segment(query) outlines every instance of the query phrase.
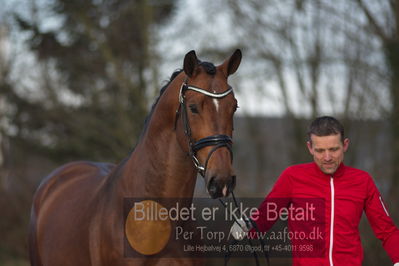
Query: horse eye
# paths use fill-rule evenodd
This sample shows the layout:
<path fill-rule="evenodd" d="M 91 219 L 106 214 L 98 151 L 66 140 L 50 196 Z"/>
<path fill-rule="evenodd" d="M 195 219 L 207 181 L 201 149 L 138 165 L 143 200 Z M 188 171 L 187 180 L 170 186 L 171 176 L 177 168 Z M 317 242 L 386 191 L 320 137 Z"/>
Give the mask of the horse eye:
<path fill-rule="evenodd" d="M 195 104 L 191 104 L 190 106 L 189 104 L 189 107 L 192 113 L 194 113 L 198 114 L 199 112 L 196 105 Z"/>

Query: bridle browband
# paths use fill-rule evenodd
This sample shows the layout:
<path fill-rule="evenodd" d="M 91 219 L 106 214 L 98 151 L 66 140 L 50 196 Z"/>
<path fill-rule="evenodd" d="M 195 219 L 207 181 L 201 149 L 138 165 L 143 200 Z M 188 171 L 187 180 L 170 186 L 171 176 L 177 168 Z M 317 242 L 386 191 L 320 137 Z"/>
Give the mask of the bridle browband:
<path fill-rule="evenodd" d="M 180 113 L 184 129 L 184 132 L 188 139 L 189 147 L 188 146 L 189 151 L 188 154 L 191 158 L 193 162 L 195 167 L 201 175 L 203 177 L 205 177 L 208 162 L 212 154 L 218 149 L 222 147 L 226 147 L 229 151 L 231 156 L 231 160 L 233 159 L 232 146 L 232 141 L 231 137 L 226 135 L 220 134 L 209 136 L 196 141 L 192 137 L 191 130 L 187 112 L 185 97 L 185 93 L 187 90 L 191 90 L 213 98 L 219 99 L 224 97 L 233 92 L 233 89 L 231 88 L 221 93 L 213 93 L 197 87 L 187 84 L 187 78 L 182 84 L 180 88 L 179 95 L 179 106 L 176 111 L 175 128 Z M 202 166 L 197 157 L 197 152 L 203 148 L 208 146 L 213 146 L 206 159 L 204 164 Z"/>

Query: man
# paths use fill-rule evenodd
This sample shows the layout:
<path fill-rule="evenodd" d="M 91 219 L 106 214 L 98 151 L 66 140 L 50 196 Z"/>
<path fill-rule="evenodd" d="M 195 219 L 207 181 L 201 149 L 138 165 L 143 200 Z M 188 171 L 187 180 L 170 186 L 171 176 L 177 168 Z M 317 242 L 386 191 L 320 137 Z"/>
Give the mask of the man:
<path fill-rule="evenodd" d="M 325 116 L 314 119 L 309 128 L 307 147 L 315 162 L 291 166 L 282 173 L 273 188 L 259 208 L 259 215 L 251 217 L 260 231 L 265 232 L 269 230 L 276 220 L 275 216 L 270 219 L 271 206 L 277 206 L 273 212 L 288 215 L 288 207 L 302 198 L 322 200 L 324 209 L 315 214 L 318 218 L 322 217 L 322 222 L 310 219 L 307 215 L 308 220 L 294 221 L 295 215 L 288 216 L 290 230 L 301 229 L 310 232 L 312 226 L 323 224 L 324 234 L 318 240 L 300 239 L 291 239 L 292 244 L 297 246 L 292 248 L 294 265 L 362 265 L 363 254 L 358 227 L 363 211 L 365 212 L 369 222 L 376 235 L 382 242 L 384 248 L 390 257 L 395 266 L 399 266 L 399 231 L 390 218 L 379 192 L 369 174 L 363 171 L 343 165 L 344 154 L 347 150 L 349 145 L 349 139 L 344 137 L 344 129 L 340 122 L 332 117 Z M 244 222 L 240 220 L 241 226 L 234 224 L 231 230 L 232 235 L 237 239 L 242 238 L 243 232 L 248 230 Z M 298 252 L 298 246 L 304 243 L 316 243 L 310 253 Z M 286 208 L 284 212 L 280 212 L 281 208 Z M 275 205 L 270 205 L 270 202 L 275 202 Z M 256 229 L 252 228 L 251 233 Z"/>

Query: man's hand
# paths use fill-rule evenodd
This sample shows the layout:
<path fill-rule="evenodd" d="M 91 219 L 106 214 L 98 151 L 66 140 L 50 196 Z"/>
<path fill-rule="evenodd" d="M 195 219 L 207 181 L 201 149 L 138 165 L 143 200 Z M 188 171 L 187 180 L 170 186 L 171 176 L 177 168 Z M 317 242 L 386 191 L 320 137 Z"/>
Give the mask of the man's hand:
<path fill-rule="evenodd" d="M 230 234 L 237 240 L 241 240 L 246 236 L 248 231 L 252 229 L 252 226 L 250 221 L 246 218 L 239 218 L 241 219 L 237 219 L 233 224 L 230 230 Z M 246 219 L 246 221 L 243 220 Z"/>

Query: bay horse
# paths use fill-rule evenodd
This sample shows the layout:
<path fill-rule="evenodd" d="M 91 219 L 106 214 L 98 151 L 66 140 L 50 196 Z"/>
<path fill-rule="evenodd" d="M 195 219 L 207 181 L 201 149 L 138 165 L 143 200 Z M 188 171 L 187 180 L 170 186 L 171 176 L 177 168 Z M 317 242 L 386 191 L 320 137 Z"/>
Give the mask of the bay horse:
<path fill-rule="evenodd" d="M 163 88 L 148 117 L 137 145 L 127 158 L 117 165 L 112 164 L 82 161 L 69 163 L 55 170 L 41 182 L 34 196 L 30 221 L 29 248 L 31 264 L 35 266 L 126 265 L 194 265 L 202 262 L 187 258 L 153 258 L 144 256 L 140 258 L 125 258 L 123 250 L 124 225 L 123 200 L 128 197 L 153 198 L 192 198 L 198 172 L 205 178 L 206 188 L 212 198 L 226 197 L 234 190 L 235 178 L 232 165 L 232 150 L 233 116 L 238 104 L 233 91 L 227 81 L 229 75 L 235 73 L 240 64 L 242 55 L 240 49 L 236 51 L 220 65 L 216 66 L 208 62 L 203 62 L 198 59 L 195 52 L 191 51 L 185 55 L 182 71 L 173 74 L 168 84 Z M 171 247 L 164 252 L 174 252 Z"/>

